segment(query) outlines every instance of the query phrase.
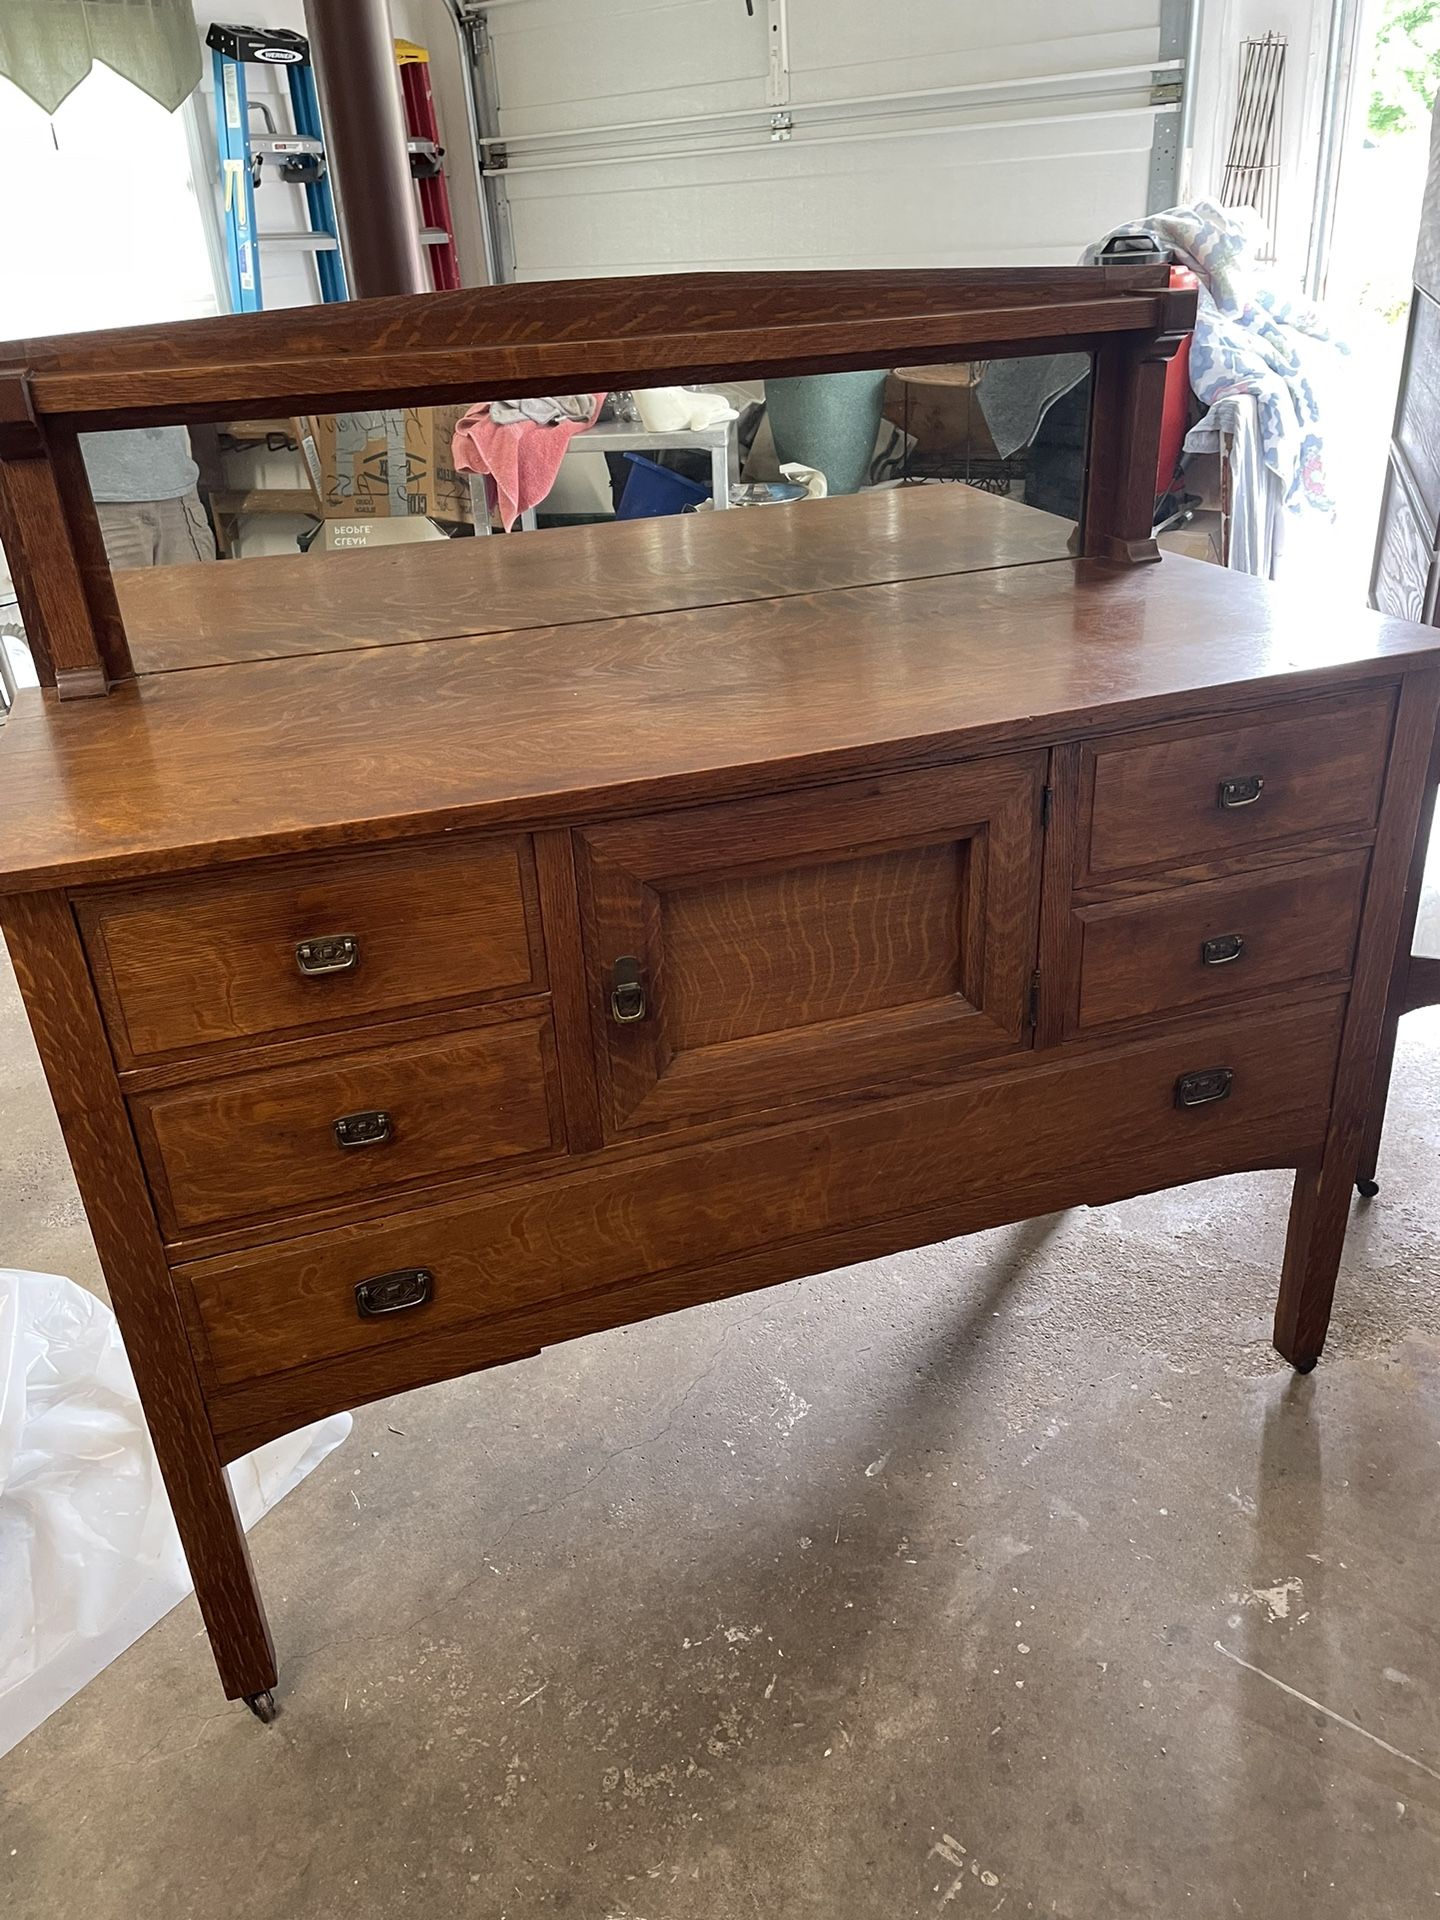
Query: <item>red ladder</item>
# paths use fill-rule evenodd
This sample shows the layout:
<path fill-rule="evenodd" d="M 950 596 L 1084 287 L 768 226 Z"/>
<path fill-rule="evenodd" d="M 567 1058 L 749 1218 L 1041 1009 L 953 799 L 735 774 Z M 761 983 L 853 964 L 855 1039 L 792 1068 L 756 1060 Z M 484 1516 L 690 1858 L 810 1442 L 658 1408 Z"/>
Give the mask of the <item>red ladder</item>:
<path fill-rule="evenodd" d="M 429 56 L 427 48 L 399 39 L 395 44 L 400 73 L 412 172 L 417 185 L 421 214 L 422 237 L 429 257 L 433 287 L 436 291 L 459 289 L 462 284 L 455 244 L 452 214 L 429 75 Z"/>

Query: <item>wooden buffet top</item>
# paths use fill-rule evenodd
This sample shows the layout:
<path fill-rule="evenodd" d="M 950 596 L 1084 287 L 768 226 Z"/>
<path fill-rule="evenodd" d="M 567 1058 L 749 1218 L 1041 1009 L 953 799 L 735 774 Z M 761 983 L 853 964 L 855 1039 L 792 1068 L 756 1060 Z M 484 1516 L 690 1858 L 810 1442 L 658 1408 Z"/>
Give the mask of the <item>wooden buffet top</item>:
<path fill-rule="evenodd" d="M 0 883 L 8 890 L 131 877 L 262 855 L 435 833 L 460 826 L 543 823 L 863 773 L 888 766 L 1143 722 L 1152 706 L 1245 704 L 1304 689 L 1309 677 L 1342 660 L 1357 680 L 1434 649 L 1434 632 L 1354 608 L 1339 618 L 1318 603 L 1177 555 L 1145 567 L 1061 556 L 1067 524 L 962 487 L 927 487 L 813 504 L 335 555 L 269 559 L 119 577 L 122 603 L 141 675 L 99 702 L 24 695 L 0 738 Z"/>

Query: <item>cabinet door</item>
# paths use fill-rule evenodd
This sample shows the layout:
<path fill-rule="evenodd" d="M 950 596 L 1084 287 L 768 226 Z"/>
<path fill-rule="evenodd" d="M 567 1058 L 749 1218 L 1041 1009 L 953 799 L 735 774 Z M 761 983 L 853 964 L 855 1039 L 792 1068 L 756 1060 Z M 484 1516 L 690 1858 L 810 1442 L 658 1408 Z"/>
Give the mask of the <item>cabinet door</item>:
<path fill-rule="evenodd" d="M 745 801 L 703 806 L 577 833 L 585 938 L 607 1137 L 681 1126 L 948 1071 L 1029 1045 L 1029 986 L 1036 947 L 1044 754 L 1035 753 Z"/>

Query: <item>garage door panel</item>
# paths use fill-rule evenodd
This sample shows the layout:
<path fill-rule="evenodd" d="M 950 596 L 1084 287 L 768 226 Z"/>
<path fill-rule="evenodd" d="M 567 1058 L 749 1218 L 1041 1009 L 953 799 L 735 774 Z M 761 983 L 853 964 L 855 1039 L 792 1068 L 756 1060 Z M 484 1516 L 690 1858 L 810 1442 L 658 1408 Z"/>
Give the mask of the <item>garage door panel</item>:
<path fill-rule="evenodd" d="M 1099 231 L 1144 213 L 1149 202 L 1155 123 L 1148 68 L 1160 58 L 1162 0 L 1068 0 L 1058 41 L 1053 0 L 1011 0 L 1003 7 L 956 6 L 953 0 L 907 0 L 903 7 L 876 7 L 873 0 L 788 0 L 790 138 L 772 141 L 767 86 L 768 0 L 756 0 L 753 18 L 731 0 L 528 0 L 490 13 L 507 168 L 502 176 L 516 279 L 725 268 L 1069 264 Z M 876 96 L 948 87 L 962 90 L 909 102 Z M 1139 74 L 1095 78 L 1095 68 L 1140 66 Z M 1003 83 L 994 95 L 962 91 L 989 81 Z M 1029 89 L 1022 82 L 1039 74 L 1061 77 Z M 824 106 L 864 98 L 865 106 Z"/>

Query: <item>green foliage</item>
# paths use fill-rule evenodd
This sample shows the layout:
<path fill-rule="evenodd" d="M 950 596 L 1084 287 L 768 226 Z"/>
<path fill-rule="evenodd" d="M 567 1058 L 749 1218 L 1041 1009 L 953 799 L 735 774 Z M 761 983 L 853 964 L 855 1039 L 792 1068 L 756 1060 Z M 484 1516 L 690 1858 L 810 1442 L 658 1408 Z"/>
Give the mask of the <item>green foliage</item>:
<path fill-rule="evenodd" d="M 1412 132 L 1427 125 L 1440 83 L 1440 0 L 1386 0 L 1377 35 L 1367 125 L 1372 137 Z"/>

